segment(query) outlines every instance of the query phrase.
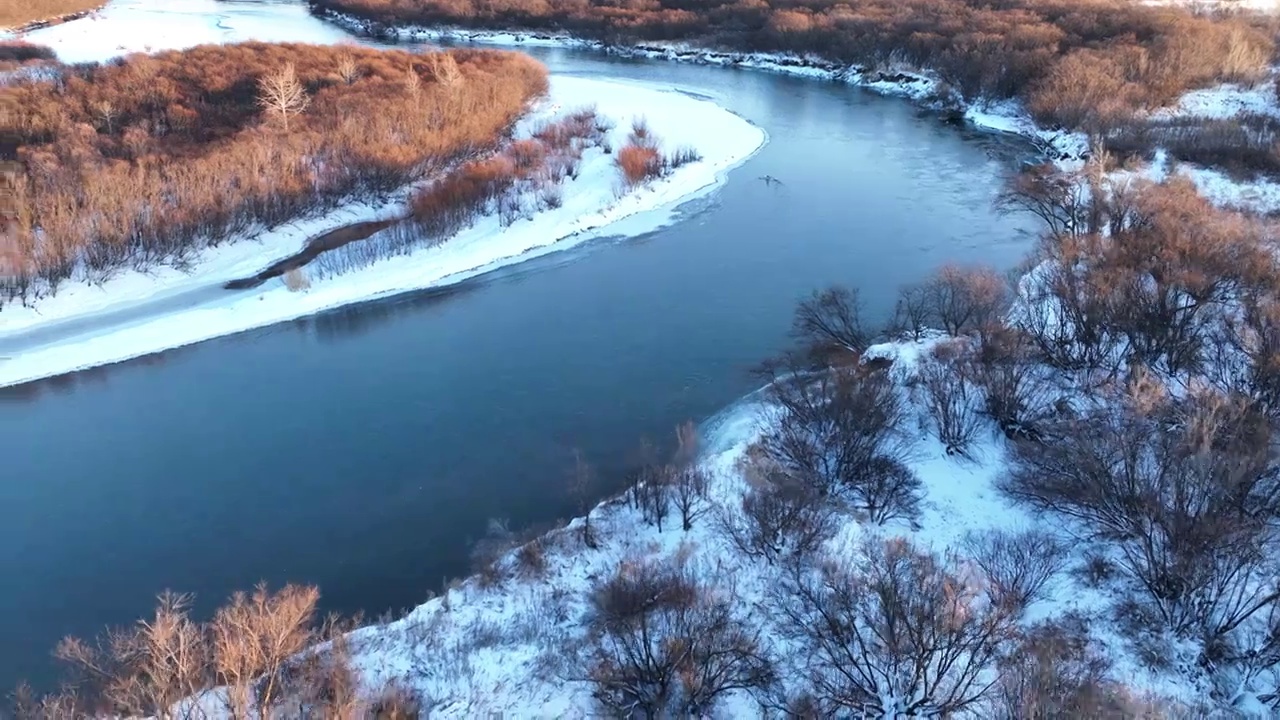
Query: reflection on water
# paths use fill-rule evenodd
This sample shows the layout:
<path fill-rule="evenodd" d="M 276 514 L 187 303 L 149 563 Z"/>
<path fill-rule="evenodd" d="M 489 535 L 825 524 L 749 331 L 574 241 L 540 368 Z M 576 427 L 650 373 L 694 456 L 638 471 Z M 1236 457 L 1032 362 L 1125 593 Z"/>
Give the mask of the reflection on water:
<path fill-rule="evenodd" d="M 47 653 L 60 636 L 131 621 L 166 587 L 197 593 L 203 612 L 231 591 L 263 580 L 319 583 L 327 609 L 373 613 L 414 605 L 445 578 L 467 571 L 467 539 L 481 536 L 490 517 L 505 517 L 518 527 L 572 514 L 565 476 L 575 447 L 599 465 L 600 493 L 615 488 L 640 437 L 664 441 L 682 420 L 706 418 L 757 386 L 746 370 L 783 345 L 794 301 L 816 287 L 841 282 L 858 285 L 872 318 L 888 315 L 897 289 L 949 261 L 1013 266 L 1028 249 L 1030 220 L 998 216 L 990 207 L 1003 174 L 1029 151 L 1024 144 L 958 130 L 901 103 L 832 84 L 729 69 L 668 64 L 554 50 L 536 50 L 555 72 L 614 76 L 707 94 L 768 130 L 772 141 L 682 222 L 642 238 L 599 241 L 444 289 L 364 304 L 111 366 L 0 391 L 0 431 L 6 463 L 0 485 L 0 578 L 21 578 L 0 592 L 0 688 L 25 675 L 47 686 L 53 669 Z M 782 187 L 759 181 L 766 174 L 783 180 Z"/>

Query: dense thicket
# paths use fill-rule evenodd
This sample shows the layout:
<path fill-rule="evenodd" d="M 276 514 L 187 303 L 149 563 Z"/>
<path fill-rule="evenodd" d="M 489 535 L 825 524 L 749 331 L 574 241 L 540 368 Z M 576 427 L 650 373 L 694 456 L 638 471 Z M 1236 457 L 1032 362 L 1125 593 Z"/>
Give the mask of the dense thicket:
<path fill-rule="evenodd" d="M 0 41 L 0 65 L 7 63 L 15 63 L 19 64 L 35 60 L 56 60 L 56 54 L 48 47 L 33 44 L 18 40 L 10 40 L 8 41 Z"/>
<path fill-rule="evenodd" d="M 546 70 L 524 54 L 463 50 L 428 55 L 347 47 L 249 43 L 125 57 L 109 64 L 64 68 L 60 81 L 17 81 L 6 89 L 15 111 L 0 118 L 4 155 L 21 163 L 22 175 L 17 187 L 18 222 L 6 230 L 8 246 L 17 248 L 15 263 L 0 276 L 0 301 L 52 291 L 75 272 L 94 282 L 125 266 L 146 267 L 160 262 L 183 263 L 195 252 L 256 226 L 275 224 L 355 195 L 381 193 L 495 144 L 534 96 L 546 90 Z"/>
<path fill-rule="evenodd" d="M 448 23 L 472 27 L 523 27 L 570 32 L 611 42 L 650 40 L 687 40 L 734 50 L 808 52 L 842 63 L 884 68 L 898 63 L 931 70 L 966 98 L 1023 98 L 1042 121 L 1094 129 L 1132 115 L 1136 109 L 1168 103 L 1187 89 L 1221 80 L 1246 80 L 1260 77 L 1273 50 L 1270 36 L 1242 19 L 1209 19 L 1179 9 L 1118 0 L 855 0 L 846 3 L 821 0 L 570 0 L 552 3 L 541 0 L 311 0 L 316 7 L 344 12 L 379 23 Z"/>

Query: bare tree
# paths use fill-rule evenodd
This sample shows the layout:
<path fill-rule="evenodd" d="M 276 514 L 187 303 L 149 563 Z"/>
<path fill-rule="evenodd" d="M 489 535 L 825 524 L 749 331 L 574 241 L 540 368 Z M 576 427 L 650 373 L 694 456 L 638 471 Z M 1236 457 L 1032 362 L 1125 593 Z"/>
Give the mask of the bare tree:
<path fill-rule="evenodd" d="M 115 123 L 119 115 L 119 110 L 110 100 L 102 100 L 95 103 L 93 107 L 94 114 L 100 121 L 107 134 L 114 134 L 115 130 Z"/>
<path fill-rule="evenodd" d="M 351 85 L 360 77 L 360 69 L 353 56 L 348 52 L 339 57 L 337 67 L 337 74 L 346 84 Z"/>
<path fill-rule="evenodd" d="M 460 86 L 464 79 L 456 61 L 449 52 L 436 52 L 425 55 L 430 70 L 437 83 L 447 89 L 451 90 Z"/>
<path fill-rule="evenodd" d="M 692 529 L 694 521 L 704 515 L 707 510 L 705 503 L 709 480 L 706 470 L 696 466 L 687 466 L 674 469 L 674 477 L 671 483 L 671 492 L 682 521 L 682 529 L 686 532 Z"/>
<path fill-rule="evenodd" d="M 678 443 L 671 465 L 671 495 L 681 516 L 682 528 L 686 533 L 692 529 L 694 521 L 707 512 L 706 497 L 710 480 L 707 472 L 696 464 L 698 439 L 695 426 L 689 421 L 677 427 L 676 432 Z"/>
<path fill-rule="evenodd" d="M 1140 597 L 1169 632 L 1203 641 L 1208 658 L 1231 655 L 1241 626 L 1280 600 L 1280 589 L 1262 580 L 1276 576 L 1276 518 L 1280 518 L 1280 475 L 1271 462 L 1270 424 L 1246 400 L 1200 392 L 1185 400 L 1170 399 L 1140 415 L 1140 405 L 1096 413 L 1051 427 L 1052 441 L 1037 445 L 1015 444 L 1016 468 L 1000 485 L 1005 492 L 1037 509 L 1070 517 L 1079 534 L 1109 544 L 1119 566 L 1141 591 Z"/>
<path fill-rule="evenodd" d="M 1037 217 L 1043 222 L 1050 235 L 1057 238 L 1088 233 L 1092 196 L 1086 185 L 1077 174 L 1062 172 L 1054 163 L 1045 163 L 1020 172 L 1007 183 L 1007 190 L 997 199 L 997 206 L 1004 211 L 1017 213 L 1028 212 Z"/>
<path fill-rule="evenodd" d="M 202 629 L 187 616 L 192 596 L 168 592 L 161 594 L 153 617 L 130 628 L 110 631 L 104 640 L 95 646 L 70 637 L 64 639 L 54 653 L 59 659 L 72 665 L 86 682 L 81 684 L 87 700 L 104 705 L 109 712 L 151 716 L 165 720 L 187 716 L 181 701 L 197 694 L 210 681 L 209 659 Z"/>
<path fill-rule="evenodd" d="M 963 552 L 982 570 L 991 586 L 991 591 L 996 600 L 1014 613 L 1020 613 L 1032 602 L 1043 599 L 1046 586 L 1064 567 L 1066 560 L 1065 548 L 1055 537 L 1042 531 L 1028 529 L 1015 532 L 992 530 L 971 532 L 965 537 Z"/>
<path fill-rule="evenodd" d="M 769 461 L 758 457 L 742 465 L 741 474 L 752 487 L 742 497 L 740 508 L 719 508 L 715 518 L 719 533 L 745 556 L 763 558 L 771 564 L 786 556 L 812 556 L 834 532 L 834 511 L 812 488 L 786 473 Z"/>
<path fill-rule="evenodd" d="M 999 648 L 1015 634 L 1016 622 L 1003 606 L 989 601 L 980 588 L 965 580 L 955 569 L 951 560 L 922 552 L 901 539 L 888 541 L 871 540 L 860 560 L 831 560 L 815 571 L 796 563 L 775 599 L 787 637 L 797 644 L 801 675 L 808 679 L 808 693 L 822 716 L 862 713 L 870 717 L 949 717 L 974 705 L 988 693 Z"/>
<path fill-rule="evenodd" d="M 921 484 L 902 462 L 910 448 L 901 429 L 906 417 L 896 386 L 885 373 L 858 367 L 843 367 L 817 373 L 795 372 L 777 378 L 771 387 L 770 397 L 776 407 L 759 446 L 764 455 L 819 495 L 839 494 L 879 523 L 894 517 L 912 517 Z"/>
<path fill-rule="evenodd" d="M 258 104 L 266 111 L 274 115 L 282 123 L 284 130 L 288 131 L 290 118 L 302 113 L 310 105 L 310 97 L 303 84 L 297 76 L 294 63 L 286 63 L 280 70 L 260 78 L 258 85 Z"/>
<path fill-rule="evenodd" d="M 939 439 L 944 445 L 948 454 L 969 457 L 969 450 L 982 428 L 982 417 L 979 412 L 981 399 L 977 390 L 969 378 L 968 359 L 962 355 L 948 358 L 937 357 L 922 361 L 918 369 L 918 375 L 933 425 Z"/>
<path fill-rule="evenodd" d="M 1078 718 L 1115 718 L 1128 717 L 1123 689 L 1109 677 L 1110 661 L 1092 645 L 1086 621 L 1080 617 L 1069 616 L 1059 622 L 1043 623 L 1034 626 L 1000 658 L 998 665 L 999 679 L 982 716 L 996 720 L 1074 720 Z"/>
<path fill-rule="evenodd" d="M 925 284 L 923 290 L 933 318 L 941 324 L 944 331 L 955 336 L 975 332 L 982 334 L 999 323 L 1010 302 L 1010 296 L 1005 278 L 988 268 L 962 268 L 952 265 L 946 265 Z"/>
<path fill-rule="evenodd" d="M 733 690 L 760 691 L 775 682 L 773 666 L 761 644 L 758 632 L 732 615 L 731 592 L 722 593 L 696 582 L 686 568 L 673 564 L 635 563 L 625 563 L 596 589 L 593 599 L 592 644 L 587 661 L 587 674 L 595 686 L 595 697 L 609 713 L 630 717 L 700 717 L 712 713 L 720 697 Z"/>
<path fill-rule="evenodd" d="M 869 334 L 861 318 L 862 308 L 857 289 L 833 287 L 814 294 L 799 304 L 795 312 L 791 334 L 803 347 L 811 360 L 822 365 L 833 363 L 841 356 L 856 360 L 869 343 Z"/>
<path fill-rule="evenodd" d="M 915 341 L 920 340 L 930 323 L 931 311 L 925 286 L 918 284 L 901 287 L 895 306 L 891 328 L 893 332 L 905 335 Z"/>
<path fill-rule="evenodd" d="M 673 469 L 670 465 L 654 463 L 647 465 L 640 470 L 639 478 L 634 488 L 636 505 L 640 510 L 645 522 L 655 526 L 660 533 L 663 528 L 663 523 L 669 514 L 672 484 L 674 477 Z"/>
<path fill-rule="evenodd" d="M 237 720 L 246 720 L 253 716 L 264 718 L 272 716 L 273 709 L 286 692 L 285 666 L 293 656 L 310 646 L 316 638 L 314 619 L 319 594 L 317 588 L 289 585 L 272 594 L 263 583 L 252 594 L 236 593 L 227 605 L 218 610 L 210 628 L 214 663 L 219 681 L 227 686 L 225 701 L 227 712 Z"/>
<path fill-rule="evenodd" d="M 581 536 L 584 546 L 593 549 L 597 548 L 597 541 L 591 525 L 591 491 L 594 484 L 594 471 L 590 464 L 586 462 L 584 455 L 579 449 L 575 449 L 573 453 L 574 459 L 574 467 L 570 477 L 570 494 L 577 504 L 577 508 L 583 520 L 581 531 Z"/>

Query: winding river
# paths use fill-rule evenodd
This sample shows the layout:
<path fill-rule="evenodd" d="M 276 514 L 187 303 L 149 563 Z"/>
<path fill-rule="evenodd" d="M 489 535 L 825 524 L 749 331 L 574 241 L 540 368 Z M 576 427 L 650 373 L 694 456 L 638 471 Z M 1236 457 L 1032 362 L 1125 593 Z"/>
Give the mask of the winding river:
<path fill-rule="evenodd" d="M 991 207 L 1003 174 L 1029 151 L 1016 141 L 950 127 L 902 102 L 833 84 L 748 71 L 617 58 L 580 51 L 533 49 L 556 73 L 637 79 L 710 96 L 769 131 L 771 141 L 714 195 L 683 208 L 680 222 L 647 236 L 597 241 L 450 287 L 347 308 L 130 362 L 0 391 L 0 436 L 5 460 L 0 501 L 0 688 L 26 677 L 46 687 L 54 676 L 49 651 L 64 633 L 85 634 L 141 616 L 162 588 L 197 592 L 201 612 L 255 581 L 317 583 L 327 609 L 371 614 L 414 605 L 446 578 L 467 572 L 469 546 L 495 517 L 519 528 L 574 514 L 565 481 L 575 447 L 599 466 L 599 495 L 611 489 L 642 436 L 664 442 L 678 421 L 705 419 L 755 387 L 748 368 L 783 346 L 794 301 L 816 287 L 839 282 L 858 286 L 873 317 L 887 316 L 897 288 L 950 261 L 1012 267 L 1029 249 L 1031 219 L 999 216 Z"/>

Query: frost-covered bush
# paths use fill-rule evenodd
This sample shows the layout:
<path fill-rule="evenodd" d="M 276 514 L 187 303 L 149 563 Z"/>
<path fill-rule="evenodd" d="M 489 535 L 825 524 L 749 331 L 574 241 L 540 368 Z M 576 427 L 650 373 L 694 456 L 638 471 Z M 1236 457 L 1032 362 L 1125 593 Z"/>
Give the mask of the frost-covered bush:
<path fill-rule="evenodd" d="M 917 372 L 925 403 L 934 431 L 949 455 L 968 456 L 970 448 L 977 439 L 984 425 L 980 411 L 982 399 L 980 392 L 969 376 L 972 372 L 969 359 L 963 355 L 937 355 L 920 363 Z"/>
<path fill-rule="evenodd" d="M 827 501 L 802 482 L 767 462 L 757 459 L 744 465 L 741 471 L 752 487 L 743 495 L 739 508 L 721 508 L 715 515 L 718 531 L 737 551 L 748 557 L 762 558 L 771 564 L 786 556 L 811 557 L 835 531 L 834 511 Z"/>
<path fill-rule="evenodd" d="M 761 643 L 756 624 L 746 624 L 733 615 L 732 594 L 700 583 L 688 568 L 673 561 L 622 563 L 617 572 L 600 583 L 592 597 L 591 645 L 586 657 L 586 672 L 594 687 L 594 696 L 608 714 L 626 717 L 700 717 L 711 713 L 725 693 L 736 690 L 763 691 L 775 683 L 774 666 Z"/>
<path fill-rule="evenodd" d="M 980 584 L 967 579 L 953 558 L 938 556 L 912 547 L 906 540 L 869 541 L 861 558 L 834 558 L 815 569 L 798 564 L 775 591 L 775 603 L 786 636 L 793 645 L 799 692 L 821 717 L 848 716 L 885 717 L 949 717 L 974 706 L 987 694 L 999 650 L 1015 635 L 1016 623 L 1007 608 L 986 594 Z"/>
<path fill-rule="evenodd" d="M 898 388 L 885 372 L 847 366 L 818 372 L 793 372 L 775 379 L 769 397 L 774 403 L 774 412 L 758 446 L 763 456 L 821 497 L 838 496 L 879 524 L 896 517 L 915 517 L 921 482 L 905 463 L 909 441 L 903 431 L 906 415 Z"/>

